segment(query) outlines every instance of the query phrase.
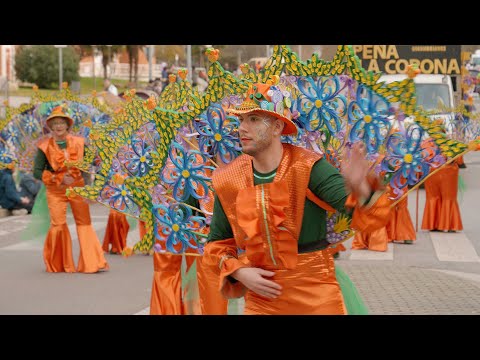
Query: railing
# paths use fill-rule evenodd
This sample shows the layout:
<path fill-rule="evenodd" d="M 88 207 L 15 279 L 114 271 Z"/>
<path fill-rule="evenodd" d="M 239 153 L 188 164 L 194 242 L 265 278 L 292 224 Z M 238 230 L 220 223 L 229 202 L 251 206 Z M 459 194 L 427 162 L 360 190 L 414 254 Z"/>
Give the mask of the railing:
<path fill-rule="evenodd" d="M 129 80 L 129 64 L 121 63 L 112 63 L 108 66 L 107 70 L 109 73 L 111 79 L 116 79 Z M 149 64 L 138 64 L 138 81 L 149 81 Z M 81 64 L 79 71 L 81 77 L 93 77 L 93 68 L 92 64 Z M 160 64 L 153 64 L 152 67 L 152 78 L 154 79 L 158 77 L 161 77 L 161 73 L 163 68 Z M 97 64 L 95 68 L 95 76 L 99 77 L 103 77 L 103 66 Z M 132 77 L 133 75 L 133 68 L 132 70 Z"/>

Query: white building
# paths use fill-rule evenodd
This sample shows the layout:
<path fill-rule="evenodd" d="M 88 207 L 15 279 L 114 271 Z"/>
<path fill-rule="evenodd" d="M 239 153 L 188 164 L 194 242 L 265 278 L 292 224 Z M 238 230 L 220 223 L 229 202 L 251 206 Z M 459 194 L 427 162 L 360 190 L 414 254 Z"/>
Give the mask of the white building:
<path fill-rule="evenodd" d="M 6 87 L 8 82 L 10 90 L 11 89 L 17 88 L 17 84 L 14 67 L 15 61 L 15 45 L 0 45 L 0 93 L 6 92 Z"/>

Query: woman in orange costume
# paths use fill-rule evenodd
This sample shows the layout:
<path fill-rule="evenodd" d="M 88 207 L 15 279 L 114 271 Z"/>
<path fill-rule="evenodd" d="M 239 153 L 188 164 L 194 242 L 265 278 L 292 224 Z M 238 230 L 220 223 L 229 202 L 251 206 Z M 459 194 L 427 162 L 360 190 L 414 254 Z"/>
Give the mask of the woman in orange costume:
<path fill-rule="evenodd" d="M 47 272 L 76 272 L 92 273 L 108 269 L 108 264 L 104 256 L 100 242 L 91 224 L 89 205 L 80 197 L 67 197 L 66 192 L 68 187 L 84 187 L 84 180 L 79 169 L 67 166 L 66 162 L 72 162 L 82 160 L 84 149 L 84 138 L 73 136 L 68 133 L 74 122 L 72 118 L 64 112 L 61 106 L 52 110 L 51 114 L 46 120 L 46 124 L 50 128 L 52 136 L 44 139 L 37 144 L 39 149 L 36 156 L 34 166 L 34 177 L 42 180 L 46 188 L 47 201 L 50 214 L 50 227 L 45 240 L 43 256 Z M 67 206 L 69 202 L 71 207 L 77 228 L 77 232 L 80 248 L 78 264 L 76 269 L 73 259 L 72 242 L 66 220 Z"/>
<path fill-rule="evenodd" d="M 459 231 L 463 230 L 463 226 L 460 211 L 457 200 L 458 187 L 459 167 L 456 160 L 446 165 L 439 170 L 432 174 L 428 176 L 424 183 L 426 195 L 426 199 L 422 223 L 422 230 Z M 440 127 L 441 131 L 445 132 L 442 122 L 436 122 Z M 428 139 L 426 146 L 430 142 L 434 143 L 432 139 Z"/>
<path fill-rule="evenodd" d="M 463 226 L 459 207 L 457 199 L 459 169 L 458 164 L 454 161 L 427 178 L 425 182 L 426 199 L 422 225 L 422 229 L 427 230 L 455 231 L 459 231 L 463 230 Z"/>
<path fill-rule="evenodd" d="M 414 228 L 408 208 L 408 196 L 407 196 L 399 202 L 393 207 L 392 212 L 391 219 L 387 225 L 387 229 L 389 240 L 396 242 L 402 242 L 406 244 L 412 244 L 416 239 L 416 232 Z"/>
<path fill-rule="evenodd" d="M 119 212 L 115 210 L 111 209 L 110 211 L 102 247 L 105 252 L 109 252 L 109 247 L 111 243 L 110 254 L 121 254 L 123 250 L 126 246 L 126 241 L 127 237 L 130 227 L 125 214 Z"/>

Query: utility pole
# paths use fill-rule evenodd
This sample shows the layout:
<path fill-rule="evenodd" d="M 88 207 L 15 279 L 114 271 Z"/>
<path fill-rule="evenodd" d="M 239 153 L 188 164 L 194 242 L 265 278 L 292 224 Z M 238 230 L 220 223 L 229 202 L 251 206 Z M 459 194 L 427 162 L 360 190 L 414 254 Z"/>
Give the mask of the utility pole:
<path fill-rule="evenodd" d="M 59 90 L 62 90 L 63 76 L 63 55 L 62 50 L 68 46 L 66 45 L 54 45 L 54 47 L 58 48 L 59 52 Z"/>
<path fill-rule="evenodd" d="M 153 79 L 152 74 L 152 70 L 153 64 L 152 66 L 153 58 L 154 45 L 149 45 L 149 52 L 148 56 L 149 60 L 149 81 L 150 83 Z"/>
<path fill-rule="evenodd" d="M 192 69 L 192 50 L 191 45 L 187 45 L 187 68 L 188 72 L 187 74 L 188 80 L 191 84 L 192 80 L 192 73 L 191 75 Z"/>

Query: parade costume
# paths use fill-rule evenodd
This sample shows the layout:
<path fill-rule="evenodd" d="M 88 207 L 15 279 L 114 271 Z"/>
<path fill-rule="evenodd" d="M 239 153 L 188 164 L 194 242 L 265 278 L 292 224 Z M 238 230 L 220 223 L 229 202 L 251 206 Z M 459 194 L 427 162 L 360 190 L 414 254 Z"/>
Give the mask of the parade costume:
<path fill-rule="evenodd" d="M 425 182 L 425 186 L 426 200 L 422 223 L 422 230 L 429 230 L 454 231 L 459 231 L 463 230 L 463 226 L 459 207 L 457 199 L 458 189 L 459 167 L 454 161 L 430 176 Z"/>
<path fill-rule="evenodd" d="M 67 173 L 75 180 L 71 186 L 84 186 L 84 181 L 80 171 L 74 167 L 67 167 L 64 161 L 79 161 L 83 158 L 84 138 L 68 135 L 65 141 L 57 143 L 53 137 L 44 139 L 38 143 L 38 151 L 34 166 L 34 176 L 42 180 L 46 188 L 46 194 L 51 221 L 51 225 L 46 237 L 44 247 L 44 259 L 47 272 L 79 272 L 92 273 L 108 269 L 108 264 L 104 257 L 100 242 L 92 226 L 91 221 L 89 206 L 81 197 L 67 197 L 66 193 L 68 186 L 61 183 Z M 68 202 L 71 207 L 77 228 L 77 233 L 80 246 L 80 253 L 77 268 L 74 264 L 72 252 L 72 241 L 66 221 L 66 215 Z M 63 112 L 62 108 L 58 108 L 47 118 L 46 122 L 57 117 L 66 118 L 70 127 L 74 121 Z"/>
<path fill-rule="evenodd" d="M 382 226 L 390 208 L 390 201 L 384 192 L 371 196 L 377 204 L 360 207 L 353 200 L 356 196 L 347 194 L 342 176 L 336 169 L 317 153 L 289 144 L 283 144 L 282 159 L 277 169 L 268 174 L 257 173 L 252 164 L 252 157 L 243 154 L 225 167 L 214 172 L 213 181 L 216 197 L 209 240 L 205 248 L 205 261 L 220 273 L 220 290 L 228 299 L 245 295 L 245 314 L 347 314 L 341 289 L 336 279 L 334 261 L 331 253 L 327 248 L 329 244 L 326 238 L 327 211 L 306 197 L 312 193 L 332 208 L 341 213 L 350 213 L 349 208 L 353 206 L 355 210 L 352 221 L 352 227 L 357 228 L 373 229 Z M 282 286 L 282 295 L 276 300 L 267 299 L 248 290 L 240 283 L 228 277 L 239 268 L 249 266 L 238 260 L 237 248 L 244 250 L 250 266 L 275 271 L 273 280 Z M 253 84 L 245 102 L 230 112 L 235 113 L 271 113 L 286 124 L 282 134 L 296 133 L 296 127 L 290 119 L 288 109 L 281 112 L 273 112 L 260 108 L 252 97 L 270 100 L 269 94 L 270 86 L 263 84 Z"/>
<path fill-rule="evenodd" d="M 408 197 L 405 197 L 405 199 L 396 204 L 392 209 L 391 218 L 387 225 L 387 229 L 388 237 L 391 241 L 397 241 L 407 243 L 411 243 L 416 240 L 416 232 L 411 219 L 410 213 L 408 209 Z"/>
<path fill-rule="evenodd" d="M 224 70 L 218 61 L 219 50 L 208 48 L 206 54 L 211 64 L 208 71 L 209 83 L 203 94 L 192 88 L 186 79 L 186 69 L 179 69 L 179 82 L 173 74 L 169 76 L 170 83 L 158 99 L 138 100 L 134 91 L 127 91 L 125 108 L 116 114 L 114 124 L 98 134 L 95 141 L 102 164 L 93 185 L 73 189 L 77 194 L 131 215 L 145 222 L 145 234 L 140 242 L 124 253 L 130 254 L 155 252 L 154 260 L 166 253 L 167 262 L 156 261 L 155 269 L 168 269 L 171 281 L 163 289 L 176 305 L 168 305 L 171 310 L 152 310 L 158 313 L 164 311 L 198 313 L 199 302 L 194 302 L 200 287 L 192 280 L 199 267 L 200 260 L 218 274 L 220 257 L 223 290 L 230 295 L 240 296 L 244 289 L 237 283 L 231 283 L 226 274 L 245 264 L 246 260 L 273 266 L 280 263 L 299 268 L 277 270 L 282 282 L 290 283 L 284 276 L 289 271 L 316 274 L 298 281 L 319 281 L 309 292 L 316 294 L 321 287 L 331 290 L 329 295 L 313 300 L 320 303 L 333 299 L 323 310 L 330 313 L 355 313 L 344 307 L 351 304 L 346 299 L 359 300 L 356 292 L 348 293 L 348 276 L 340 271 L 335 274 L 330 247 L 338 247 L 358 229 L 370 232 L 378 228 L 371 223 L 375 216 L 362 216 L 375 210 L 385 198 L 358 199 L 354 193 L 348 196 L 337 193 L 337 208 L 332 208 L 323 199 L 306 190 L 316 165 L 326 161 L 338 169 L 343 158 L 348 159 L 351 147 L 360 142 L 366 147 L 368 161 L 374 169 L 376 179 L 380 171 L 385 174 L 384 182 L 372 188 L 379 189 L 388 184 L 392 190 L 390 205 L 400 200 L 406 190 L 422 182 L 433 168 L 438 168 L 445 159 L 463 154 L 469 150 L 467 144 L 453 140 L 448 142 L 429 119 L 428 114 L 416 106 L 414 77 L 417 72 L 408 65 L 408 80 L 386 84 L 378 82 L 381 74 L 363 69 L 351 45 L 341 45 L 331 62 L 323 60 L 314 55 L 304 63 L 287 45 L 274 46 L 272 56 L 259 73 L 243 64 L 239 78 Z M 282 142 L 309 149 L 308 154 L 293 151 L 292 156 L 302 155 L 295 172 L 295 187 L 289 179 L 287 189 L 280 188 L 285 185 L 280 165 L 275 180 L 255 186 L 252 165 L 233 175 L 218 168 L 215 162 L 219 156 L 225 164 L 244 164 L 247 155 L 241 155 L 238 136 L 238 119 L 225 113 L 243 103 L 251 84 L 270 84 L 271 95 L 256 98 L 259 107 L 273 115 L 290 111 L 293 121 L 300 131 L 296 136 L 284 135 Z M 217 167 L 214 173 L 213 187 L 226 215 L 234 214 L 235 191 L 244 195 L 243 201 L 258 212 L 253 197 L 260 185 L 264 187 L 265 205 L 272 203 L 271 208 L 258 214 L 269 219 L 268 236 L 278 236 L 280 247 L 272 246 L 272 255 L 253 251 L 250 246 L 262 249 L 268 233 L 251 232 L 246 248 L 240 224 L 232 224 L 232 237 L 215 239 L 215 226 L 210 226 L 211 241 L 205 246 L 205 235 L 208 224 L 230 224 L 231 219 L 219 221 L 206 209 L 191 209 L 185 204 L 189 197 L 205 200 L 213 190 L 208 168 Z M 312 239 L 301 235 L 310 228 L 302 226 L 302 217 L 309 218 L 310 210 L 307 206 L 323 212 L 322 218 L 311 227 L 317 230 Z M 414 117 L 415 123 L 391 132 L 391 118 Z M 265 312 L 270 307 L 250 297 L 248 311 Z M 228 185 L 228 195 L 218 189 L 229 182 L 240 183 L 246 176 L 250 178 L 247 189 Z M 426 132 L 434 139 L 434 148 L 420 147 L 420 140 Z M 126 176 L 124 184 L 113 184 L 111 178 L 118 169 Z M 190 259 L 193 266 L 184 266 L 178 279 L 178 259 L 183 257 Z M 285 296 L 302 300 L 305 296 L 291 289 Z M 222 241 L 228 244 L 228 254 L 223 259 Z M 310 313 L 303 305 L 289 311 Z M 242 224 L 255 222 L 242 213 Z M 375 159 L 381 152 L 384 157 L 380 165 Z M 198 147 L 190 144 L 194 136 L 198 141 Z M 290 200 L 289 189 L 298 195 Z M 279 304 L 279 311 L 285 311 L 284 304 Z M 382 227 L 387 219 L 382 212 Z M 177 263 L 172 271 L 168 264 Z M 314 162 L 311 151 L 317 154 Z M 181 294 L 183 305 L 177 300 Z M 270 255 L 276 261 L 269 263 Z"/>
<path fill-rule="evenodd" d="M 357 231 L 355 233 L 354 239 L 352 243 L 352 250 L 363 250 L 367 249 L 373 251 L 386 252 L 388 249 L 388 243 L 391 239 L 388 234 L 386 225 L 382 227 L 371 232 L 367 232 Z M 391 215 L 388 215 L 390 219 L 391 219 Z"/>
<path fill-rule="evenodd" d="M 120 213 L 112 209 L 111 208 L 109 215 L 103 241 L 102 247 L 103 251 L 112 253 L 113 254 L 121 254 L 123 250 L 127 244 L 127 237 L 130 227 L 125 214 Z"/>

